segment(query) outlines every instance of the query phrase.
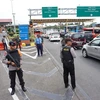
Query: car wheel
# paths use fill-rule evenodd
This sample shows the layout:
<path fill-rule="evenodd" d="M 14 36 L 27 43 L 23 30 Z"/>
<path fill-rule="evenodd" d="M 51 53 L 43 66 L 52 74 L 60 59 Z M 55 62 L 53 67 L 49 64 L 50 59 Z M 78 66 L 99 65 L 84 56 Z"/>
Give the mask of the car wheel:
<path fill-rule="evenodd" d="M 87 52 L 85 49 L 82 51 L 82 55 L 85 59 L 86 58 L 88 57 Z"/>

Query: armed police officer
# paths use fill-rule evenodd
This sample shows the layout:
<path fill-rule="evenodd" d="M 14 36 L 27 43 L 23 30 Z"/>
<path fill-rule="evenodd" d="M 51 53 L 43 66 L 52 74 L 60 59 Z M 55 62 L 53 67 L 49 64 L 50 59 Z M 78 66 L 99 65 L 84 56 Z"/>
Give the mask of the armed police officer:
<path fill-rule="evenodd" d="M 16 49 L 16 44 L 13 42 L 9 42 L 10 49 L 8 51 L 7 49 L 7 54 L 6 55 L 4 60 L 3 58 L 3 63 L 7 64 L 9 71 L 10 85 L 11 89 L 12 87 L 11 95 L 14 95 L 15 91 L 15 87 L 16 81 L 15 83 L 16 75 L 17 73 L 20 83 L 21 87 L 24 92 L 26 92 L 26 88 L 24 87 L 25 83 L 23 77 L 23 71 L 22 71 L 20 62 L 21 58 L 21 52 L 20 51 Z"/>
<path fill-rule="evenodd" d="M 76 87 L 75 78 L 75 73 L 74 62 L 74 58 L 76 58 L 76 55 L 74 49 L 70 46 L 72 46 L 72 42 L 71 39 L 67 38 L 66 40 L 65 38 L 65 43 L 66 45 L 62 48 L 61 53 L 61 58 L 63 65 L 63 71 L 64 69 L 63 75 L 65 86 L 65 88 L 68 88 L 69 84 L 69 80 L 68 77 L 70 73 L 71 78 L 71 82 L 72 88 L 74 91 Z"/>

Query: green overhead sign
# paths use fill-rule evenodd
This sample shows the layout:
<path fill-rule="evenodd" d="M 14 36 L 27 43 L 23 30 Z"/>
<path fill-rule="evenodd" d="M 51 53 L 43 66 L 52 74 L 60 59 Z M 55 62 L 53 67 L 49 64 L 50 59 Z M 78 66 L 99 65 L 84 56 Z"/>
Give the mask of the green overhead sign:
<path fill-rule="evenodd" d="M 99 17 L 100 15 L 100 6 L 78 6 L 77 9 L 77 17 Z"/>
<path fill-rule="evenodd" d="M 58 17 L 58 7 L 42 7 L 42 16 L 43 18 L 47 18 Z"/>

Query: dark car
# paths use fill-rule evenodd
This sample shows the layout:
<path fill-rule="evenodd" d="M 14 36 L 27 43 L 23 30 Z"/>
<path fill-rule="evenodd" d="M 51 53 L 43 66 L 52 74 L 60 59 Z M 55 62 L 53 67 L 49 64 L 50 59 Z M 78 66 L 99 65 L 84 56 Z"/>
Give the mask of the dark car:
<path fill-rule="evenodd" d="M 89 42 L 93 39 L 92 33 L 87 31 L 83 31 L 85 32 L 80 32 L 72 34 L 73 35 L 69 34 L 66 34 L 64 37 L 61 42 L 63 43 L 61 43 L 63 47 L 65 44 L 65 39 L 67 38 L 71 38 L 73 42 L 72 45 L 73 47 L 78 49 L 83 47 L 83 45 Z"/>
<path fill-rule="evenodd" d="M 73 42 L 72 44 L 73 46 L 74 47 L 78 49 L 78 48 L 82 48 L 83 46 L 86 42 L 86 40 L 83 33 L 76 33 L 72 35 L 71 38 Z"/>
<path fill-rule="evenodd" d="M 72 34 L 66 34 L 66 36 L 62 39 L 61 43 L 63 47 L 65 44 L 65 39 L 67 38 L 71 38 L 73 42 L 72 43 L 72 47 L 76 49 L 76 48 L 79 49 L 77 48 L 82 48 L 83 46 L 86 42 L 86 41 L 85 37 L 83 33 L 73 33 L 75 34 L 70 35 Z"/>
<path fill-rule="evenodd" d="M 86 38 L 86 43 L 87 43 L 93 40 L 94 36 L 93 38 L 92 32 L 88 31 L 84 31 L 83 33 L 84 35 L 85 40 Z"/>
<path fill-rule="evenodd" d="M 60 32 L 60 37 L 64 37 L 65 36 L 65 32 Z"/>

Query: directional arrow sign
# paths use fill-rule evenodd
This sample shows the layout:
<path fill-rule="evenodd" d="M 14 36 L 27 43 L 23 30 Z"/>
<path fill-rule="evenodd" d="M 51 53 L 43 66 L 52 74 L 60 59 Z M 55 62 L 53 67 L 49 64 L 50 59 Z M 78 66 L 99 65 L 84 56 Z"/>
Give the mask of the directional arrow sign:
<path fill-rule="evenodd" d="M 99 17 L 100 15 L 100 6 L 78 6 L 77 9 L 77 17 Z"/>
<path fill-rule="evenodd" d="M 43 18 L 47 18 L 58 17 L 58 7 L 42 7 L 42 16 Z"/>

